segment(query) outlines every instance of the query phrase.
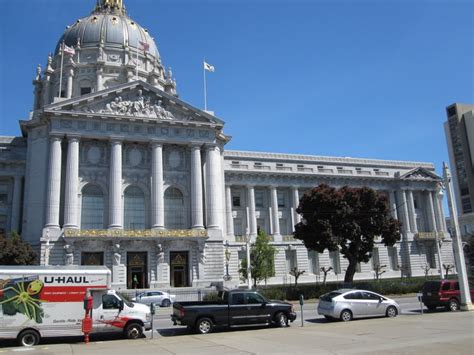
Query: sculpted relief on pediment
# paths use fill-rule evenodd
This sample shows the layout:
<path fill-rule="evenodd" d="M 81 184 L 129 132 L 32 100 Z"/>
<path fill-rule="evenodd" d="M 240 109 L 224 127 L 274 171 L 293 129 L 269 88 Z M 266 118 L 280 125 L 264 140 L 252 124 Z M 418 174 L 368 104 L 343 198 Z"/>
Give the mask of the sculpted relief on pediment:
<path fill-rule="evenodd" d="M 125 94 L 117 94 L 112 99 L 104 100 L 98 103 L 93 102 L 83 106 L 72 109 L 77 112 L 93 114 L 103 114 L 149 118 L 162 119 L 162 120 L 185 119 L 180 113 L 176 112 L 172 113 L 165 102 L 165 101 L 155 95 L 144 94 L 140 88 L 138 91 Z"/>

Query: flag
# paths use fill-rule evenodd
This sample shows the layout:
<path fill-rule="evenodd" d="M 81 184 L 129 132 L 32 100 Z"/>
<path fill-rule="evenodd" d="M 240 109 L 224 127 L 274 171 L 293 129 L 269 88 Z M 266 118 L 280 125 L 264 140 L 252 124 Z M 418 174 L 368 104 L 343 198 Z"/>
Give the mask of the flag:
<path fill-rule="evenodd" d="M 64 45 L 64 52 L 65 54 L 74 55 L 75 53 L 75 49 L 66 45 Z"/>
<path fill-rule="evenodd" d="M 215 67 L 211 65 L 206 62 L 203 62 L 204 66 L 204 69 L 210 72 L 215 72 Z"/>
<path fill-rule="evenodd" d="M 148 51 L 150 46 L 148 43 L 141 41 L 139 41 L 139 43 L 142 47 L 144 51 Z"/>

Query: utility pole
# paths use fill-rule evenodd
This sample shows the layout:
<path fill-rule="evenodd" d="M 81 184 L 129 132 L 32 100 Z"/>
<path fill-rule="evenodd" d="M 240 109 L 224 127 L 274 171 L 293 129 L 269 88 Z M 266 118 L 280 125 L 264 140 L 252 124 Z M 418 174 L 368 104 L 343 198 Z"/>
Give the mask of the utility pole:
<path fill-rule="evenodd" d="M 468 281 L 464 256 L 461 243 L 461 236 L 458 221 L 458 216 L 453 194 L 451 182 L 451 175 L 447 164 L 443 161 L 443 171 L 444 185 L 447 191 L 448 203 L 450 211 L 451 223 L 451 233 L 453 241 L 454 252 L 455 256 L 456 268 L 458 274 L 458 278 L 461 296 L 461 304 L 460 306 L 461 310 L 470 311 L 474 310 L 471 300 Z"/>

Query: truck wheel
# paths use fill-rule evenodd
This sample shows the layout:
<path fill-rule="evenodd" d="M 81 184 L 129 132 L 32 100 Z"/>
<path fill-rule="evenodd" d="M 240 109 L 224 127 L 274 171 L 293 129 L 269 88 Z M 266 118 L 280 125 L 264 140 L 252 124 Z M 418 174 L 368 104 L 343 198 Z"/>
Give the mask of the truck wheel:
<path fill-rule="evenodd" d="M 161 306 L 164 307 L 169 307 L 171 303 L 169 299 L 164 299 L 162 302 Z"/>
<path fill-rule="evenodd" d="M 454 298 L 449 300 L 449 305 L 448 303 L 447 309 L 451 311 L 458 311 L 460 307 L 459 306 L 459 302 L 455 299 Z"/>
<path fill-rule="evenodd" d="M 37 331 L 28 329 L 22 332 L 18 335 L 18 342 L 20 346 L 34 346 L 38 344 L 40 340 L 40 336 Z"/>
<path fill-rule="evenodd" d="M 143 333 L 143 329 L 141 325 L 137 323 L 131 323 L 127 325 L 124 330 L 125 337 L 128 339 L 137 339 L 141 337 Z"/>
<path fill-rule="evenodd" d="M 278 327 L 284 327 L 288 326 L 288 318 L 285 313 L 281 312 L 280 312 L 275 315 L 275 320 Z"/>
<path fill-rule="evenodd" d="M 207 334 L 211 332 L 213 328 L 213 323 L 211 319 L 207 318 L 200 318 L 197 322 L 195 328 L 198 333 L 203 334 Z"/>

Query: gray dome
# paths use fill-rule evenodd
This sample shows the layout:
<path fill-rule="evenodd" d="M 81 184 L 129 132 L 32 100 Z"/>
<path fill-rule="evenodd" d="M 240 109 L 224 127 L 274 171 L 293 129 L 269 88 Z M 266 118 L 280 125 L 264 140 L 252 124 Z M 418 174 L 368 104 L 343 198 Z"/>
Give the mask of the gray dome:
<path fill-rule="evenodd" d="M 58 54 L 61 43 L 64 41 L 67 46 L 74 47 L 79 43 L 82 48 L 93 47 L 97 47 L 102 43 L 104 47 L 122 49 L 129 46 L 131 50 L 136 51 L 137 47 L 141 50 L 143 50 L 138 41 L 146 42 L 149 46 L 148 54 L 156 58 L 159 62 L 159 53 L 153 38 L 149 35 L 148 31 L 124 14 L 120 13 L 107 13 L 102 9 L 96 9 L 91 15 L 77 20 L 73 25 L 68 26 L 58 43 L 56 47 L 55 53 Z"/>

